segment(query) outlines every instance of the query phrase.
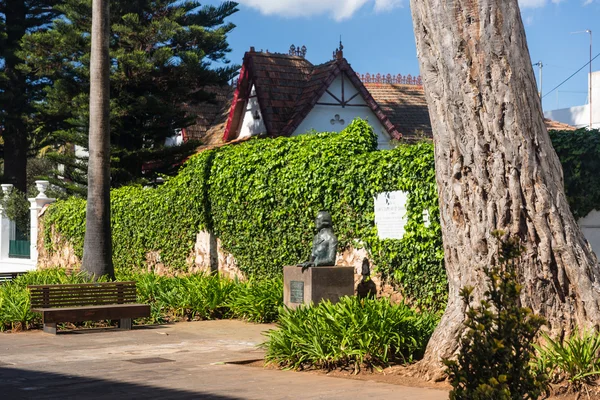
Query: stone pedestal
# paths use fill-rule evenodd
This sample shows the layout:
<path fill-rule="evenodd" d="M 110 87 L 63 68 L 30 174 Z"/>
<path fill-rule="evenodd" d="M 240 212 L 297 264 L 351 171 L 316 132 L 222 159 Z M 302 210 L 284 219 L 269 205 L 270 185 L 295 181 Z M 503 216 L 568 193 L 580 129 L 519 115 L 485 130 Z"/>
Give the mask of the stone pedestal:
<path fill-rule="evenodd" d="M 295 266 L 284 266 L 284 304 L 290 308 L 295 308 L 301 304 L 319 303 L 322 300 L 329 300 L 333 303 L 337 302 L 339 298 L 346 295 L 350 296 L 354 295 L 354 267 L 343 267 L 339 266 L 331 267 L 313 267 L 306 269 L 303 273 L 302 268 Z"/>

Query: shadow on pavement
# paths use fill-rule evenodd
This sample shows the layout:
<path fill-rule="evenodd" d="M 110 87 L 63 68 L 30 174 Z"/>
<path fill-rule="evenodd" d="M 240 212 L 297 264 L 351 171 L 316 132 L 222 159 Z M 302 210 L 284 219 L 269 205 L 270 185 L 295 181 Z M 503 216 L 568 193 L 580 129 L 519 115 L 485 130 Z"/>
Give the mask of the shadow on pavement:
<path fill-rule="evenodd" d="M 199 399 L 230 400 L 239 400 L 243 398 L 225 396 L 198 391 L 190 391 L 152 386 L 150 381 L 145 385 L 121 382 L 38 371 L 33 371 L 4 367 L 0 367 L 0 399 L 8 399 L 87 399 Z M 159 379 L 161 378 L 148 372 L 150 379 Z"/>
<path fill-rule="evenodd" d="M 126 330 L 122 330 L 113 325 L 109 327 L 79 327 L 72 329 L 59 330 L 56 335 L 66 335 L 89 334 L 93 333 L 95 334 L 105 332 L 107 333 L 112 332 L 129 332 Z M 167 324 L 160 325 L 156 324 L 154 325 L 134 325 L 132 330 L 152 330 L 165 329 Z"/>

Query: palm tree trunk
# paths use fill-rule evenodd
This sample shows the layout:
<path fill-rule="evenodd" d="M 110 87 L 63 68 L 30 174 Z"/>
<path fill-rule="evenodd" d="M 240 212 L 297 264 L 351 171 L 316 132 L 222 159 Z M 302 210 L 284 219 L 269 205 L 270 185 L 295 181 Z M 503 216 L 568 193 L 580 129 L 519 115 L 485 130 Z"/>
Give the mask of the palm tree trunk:
<path fill-rule="evenodd" d="M 434 133 L 436 172 L 445 257 L 449 286 L 449 300 L 444 316 L 429 342 L 421 368 L 425 375 L 433 379 L 441 377 L 441 359 L 451 357 L 458 349 L 458 337 L 463 331 L 464 309 L 458 292 L 468 284 L 476 288 L 475 297 L 477 302 L 487 286 L 480 268 L 496 261 L 496 244 L 491 235 L 493 230 L 502 230 L 523 240 L 525 251 L 519 270 L 523 304 L 546 318 L 551 332 L 558 334 L 577 326 L 582 328 L 596 326 L 600 323 L 599 269 L 594 255 L 572 216 L 564 192 L 561 165 L 551 143 L 545 126 L 517 0 L 411 0 L 414 28 L 421 70 Z"/>
<path fill-rule="evenodd" d="M 109 112 L 109 0 L 93 0 L 90 73 L 90 113 L 88 179 L 88 189 L 86 219 L 86 229 L 82 265 L 82 269 L 96 278 L 105 274 L 114 279 L 114 270 L 112 260 L 112 244 L 110 218 L 110 137 Z"/>

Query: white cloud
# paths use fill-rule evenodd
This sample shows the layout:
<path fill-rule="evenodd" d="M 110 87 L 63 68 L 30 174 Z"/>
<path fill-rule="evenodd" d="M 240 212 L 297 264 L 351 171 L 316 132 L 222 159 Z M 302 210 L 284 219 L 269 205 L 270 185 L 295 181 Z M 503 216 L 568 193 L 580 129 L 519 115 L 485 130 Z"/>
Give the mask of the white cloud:
<path fill-rule="evenodd" d="M 528 16 L 524 18 L 524 22 L 525 26 L 531 26 L 533 24 L 534 20 L 533 16 Z"/>
<path fill-rule="evenodd" d="M 375 12 L 386 12 L 403 5 L 404 0 L 236 0 L 242 4 L 257 9 L 262 13 L 268 15 L 279 15 L 289 17 L 306 17 L 314 15 L 328 14 L 337 21 L 350 18 L 354 13 L 367 4 L 371 4 Z"/>
<path fill-rule="evenodd" d="M 393 9 L 403 6 L 409 0 L 236 0 L 241 4 L 258 10 L 265 15 L 276 15 L 288 17 L 306 17 L 326 14 L 338 21 L 350 18 L 360 9 L 364 6 L 370 6 L 376 12 L 387 12 Z M 551 3 L 556 5 L 566 0 L 519 0 L 520 8 L 541 8 Z M 583 5 L 590 4 L 598 0 L 581 0 Z"/>
<path fill-rule="evenodd" d="M 548 0 L 519 0 L 519 5 L 523 8 L 537 8 L 546 5 L 547 1 Z"/>
<path fill-rule="evenodd" d="M 549 3 L 550 2 L 554 4 L 558 4 L 563 2 L 565 0 L 519 0 L 519 5 L 523 8 L 537 8 L 542 7 Z M 594 1 L 592 0 L 583 0 L 586 1 Z"/>

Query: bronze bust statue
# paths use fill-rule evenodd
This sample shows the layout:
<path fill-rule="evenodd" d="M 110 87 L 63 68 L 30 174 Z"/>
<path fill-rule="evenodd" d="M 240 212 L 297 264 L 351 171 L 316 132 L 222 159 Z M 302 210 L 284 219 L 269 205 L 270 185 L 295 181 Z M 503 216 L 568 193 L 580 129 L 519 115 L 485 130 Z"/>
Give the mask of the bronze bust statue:
<path fill-rule="evenodd" d="M 332 222 L 332 218 L 329 212 L 325 211 L 320 211 L 315 220 L 317 232 L 313 240 L 313 244 L 311 254 L 309 261 L 297 265 L 305 270 L 310 267 L 327 266 L 335 266 L 338 240 L 333 231 Z"/>

